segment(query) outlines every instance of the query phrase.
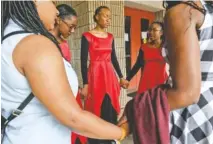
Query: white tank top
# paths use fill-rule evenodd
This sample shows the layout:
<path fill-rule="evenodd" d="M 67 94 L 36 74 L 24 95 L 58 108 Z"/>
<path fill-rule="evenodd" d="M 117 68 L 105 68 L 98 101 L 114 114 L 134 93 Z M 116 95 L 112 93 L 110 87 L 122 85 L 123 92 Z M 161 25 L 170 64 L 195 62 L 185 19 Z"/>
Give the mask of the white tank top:
<path fill-rule="evenodd" d="M 39 100 L 35 96 L 30 103 L 25 107 L 22 114 L 18 117 L 11 121 L 6 129 L 6 134 L 4 138 L 3 144 L 71 144 L 71 130 L 60 123 L 53 116 Z M 11 36 L 4 40 L 1 46 L 1 80 L 1 111 L 3 116 L 7 117 L 11 114 L 12 110 L 16 109 L 24 100 L 31 92 L 31 89 L 27 79 L 17 70 L 13 62 L 12 55 L 15 48 L 18 43 L 25 37 L 32 34 L 19 34 Z M 77 95 L 78 87 L 78 81 L 77 76 L 72 67 L 70 63 L 63 59 L 66 72 L 72 91 L 75 96 Z M 16 31 L 23 30 L 11 20 L 5 30 L 4 35 Z"/>

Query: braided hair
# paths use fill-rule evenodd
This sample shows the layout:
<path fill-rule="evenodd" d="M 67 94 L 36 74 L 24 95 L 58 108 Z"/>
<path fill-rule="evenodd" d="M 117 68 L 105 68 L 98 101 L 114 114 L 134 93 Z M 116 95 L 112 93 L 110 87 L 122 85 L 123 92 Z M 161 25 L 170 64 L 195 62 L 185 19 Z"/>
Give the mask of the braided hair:
<path fill-rule="evenodd" d="M 76 16 L 77 18 L 77 14 L 76 11 L 70 6 L 65 4 L 61 4 L 56 7 L 58 9 L 59 13 L 58 17 L 59 16 L 61 19 L 65 20 L 64 19 L 71 16 Z"/>
<path fill-rule="evenodd" d="M 55 37 L 50 33 L 48 31 L 45 27 L 41 20 L 39 16 L 34 2 L 32 1 L 1 1 L 2 24 L 1 27 L 2 30 L 1 33 L 2 38 L 4 34 L 4 31 L 9 22 L 10 18 L 11 19 L 18 25 L 25 30 L 36 34 L 40 34 L 48 38 L 53 42 L 54 42 L 60 51 L 61 52 L 57 41 Z"/>
<path fill-rule="evenodd" d="M 163 3 L 163 7 L 167 10 L 168 10 L 173 7 L 177 5 L 182 3 L 185 4 L 186 4 L 199 11 L 205 15 L 206 11 L 204 8 L 200 8 L 194 1 L 170 1 L 164 0 Z M 211 6 L 213 5 L 213 3 L 209 1 L 206 1 L 207 4 Z"/>

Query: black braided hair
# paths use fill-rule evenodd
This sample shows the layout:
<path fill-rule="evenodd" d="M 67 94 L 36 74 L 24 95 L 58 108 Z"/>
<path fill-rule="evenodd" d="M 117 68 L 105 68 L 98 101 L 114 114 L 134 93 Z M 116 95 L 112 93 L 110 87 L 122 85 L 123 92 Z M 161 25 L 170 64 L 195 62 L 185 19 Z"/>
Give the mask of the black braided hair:
<path fill-rule="evenodd" d="M 157 21 L 155 21 L 151 23 L 151 25 L 156 24 L 160 26 L 161 28 L 162 34 L 161 38 L 162 42 L 162 46 L 163 45 L 165 41 L 164 30 L 164 26 L 163 22 Z"/>
<path fill-rule="evenodd" d="M 36 34 L 40 34 L 48 38 L 53 42 L 54 42 L 60 51 L 61 52 L 57 41 L 55 37 L 50 33 L 48 31 L 45 27 L 41 20 L 39 16 L 34 2 L 32 1 L 1 1 L 1 14 L 2 12 L 1 21 L 2 22 L 1 29 L 2 29 L 1 34 L 1 35 L 3 39 L 5 29 L 8 24 L 9 20 L 11 19 L 18 25 L 25 30 Z"/>
<path fill-rule="evenodd" d="M 75 10 L 70 6 L 66 4 L 61 4 L 56 7 L 57 8 L 59 12 L 59 15 L 58 15 L 61 19 L 65 20 L 64 19 L 69 17 L 72 16 L 77 16 L 77 14 Z"/>
<path fill-rule="evenodd" d="M 204 8 L 200 8 L 194 1 L 172 1 L 164 0 L 163 3 L 163 7 L 167 10 L 168 10 L 173 7 L 177 5 L 183 3 L 181 4 L 186 4 L 190 6 L 199 11 L 205 15 L 206 11 Z"/>
<path fill-rule="evenodd" d="M 98 6 L 100 7 L 96 8 L 95 13 L 93 17 L 94 22 L 97 22 L 96 17 L 100 12 L 102 9 L 106 9 L 111 10 L 106 6 Z"/>

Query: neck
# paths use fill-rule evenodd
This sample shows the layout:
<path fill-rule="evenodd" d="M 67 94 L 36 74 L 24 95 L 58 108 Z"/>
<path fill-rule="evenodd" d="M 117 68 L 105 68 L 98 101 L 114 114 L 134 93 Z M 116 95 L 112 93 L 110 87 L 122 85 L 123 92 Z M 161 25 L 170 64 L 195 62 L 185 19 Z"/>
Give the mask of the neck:
<path fill-rule="evenodd" d="M 62 41 L 61 36 L 60 38 L 59 27 L 57 25 L 54 29 L 54 30 L 51 31 L 51 32 L 55 38 L 56 38 L 59 43 Z"/>
<path fill-rule="evenodd" d="M 103 28 L 98 25 L 95 26 L 97 27 L 93 28 L 97 31 L 101 32 L 105 32 L 105 28 Z"/>
<path fill-rule="evenodd" d="M 159 40 L 155 40 L 150 42 L 150 46 L 151 45 L 157 48 L 161 47 L 162 41 L 160 38 Z"/>

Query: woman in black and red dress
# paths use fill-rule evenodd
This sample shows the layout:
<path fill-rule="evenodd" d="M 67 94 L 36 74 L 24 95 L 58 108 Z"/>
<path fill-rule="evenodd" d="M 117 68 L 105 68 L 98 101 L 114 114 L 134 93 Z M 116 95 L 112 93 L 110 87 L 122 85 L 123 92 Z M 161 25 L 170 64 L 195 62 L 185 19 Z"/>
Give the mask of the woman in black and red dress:
<path fill-rule="evenodd" d="M 166 71 L 166 62 L 162 54 L 163 38 L 163 27 L 164 29 L 163 23 L 159 22 L 156 21 L 151 24 L 148 31 L 149 37 L 148 43 L 142 45 L 139 51 L 139 54 L 137 60 L 135 64 L 129 73 L 127 77 L 127 80 L 131 80 L 137 73 L 141 68 L 141 75 L 140 82 L 137 93 L 139 94 L 160 84 L 164 84 L 166 81 L 168 77 L 168 75 Z"/>
<path fill-rule="evenodd" d="M 95 21 L 97 25 L 93 30 L 83 33 L 81 44 L 81 69 L 83 81 L 84 86 L 81 93 L 85 96 L 85 109 L 95 114 L 105 120 L 112 123 L 117 124 L 117 116 L 120 112 L 119 99 L 120 91 L 120 87 L 115 71 L 116 71 L 120 79 L 121 86 L 125 85 L 129 82 L 124 79 L 122 74 L 116 57 L 114 43 L 114 39 L 112 34 L 105 31 L 105 29 L 109 26 L 111 19 L 111 13 L 109 8 L 105 6 L 101 6 L 96 9 L 94 17 L 94 21 Z M 110 144 L 111 141 L 102 140 L 88 139 L 89 143 L 94 144 Z M 87 68 L 88 52 L 90 59 L 90 63 L 89 68 Z"/>

